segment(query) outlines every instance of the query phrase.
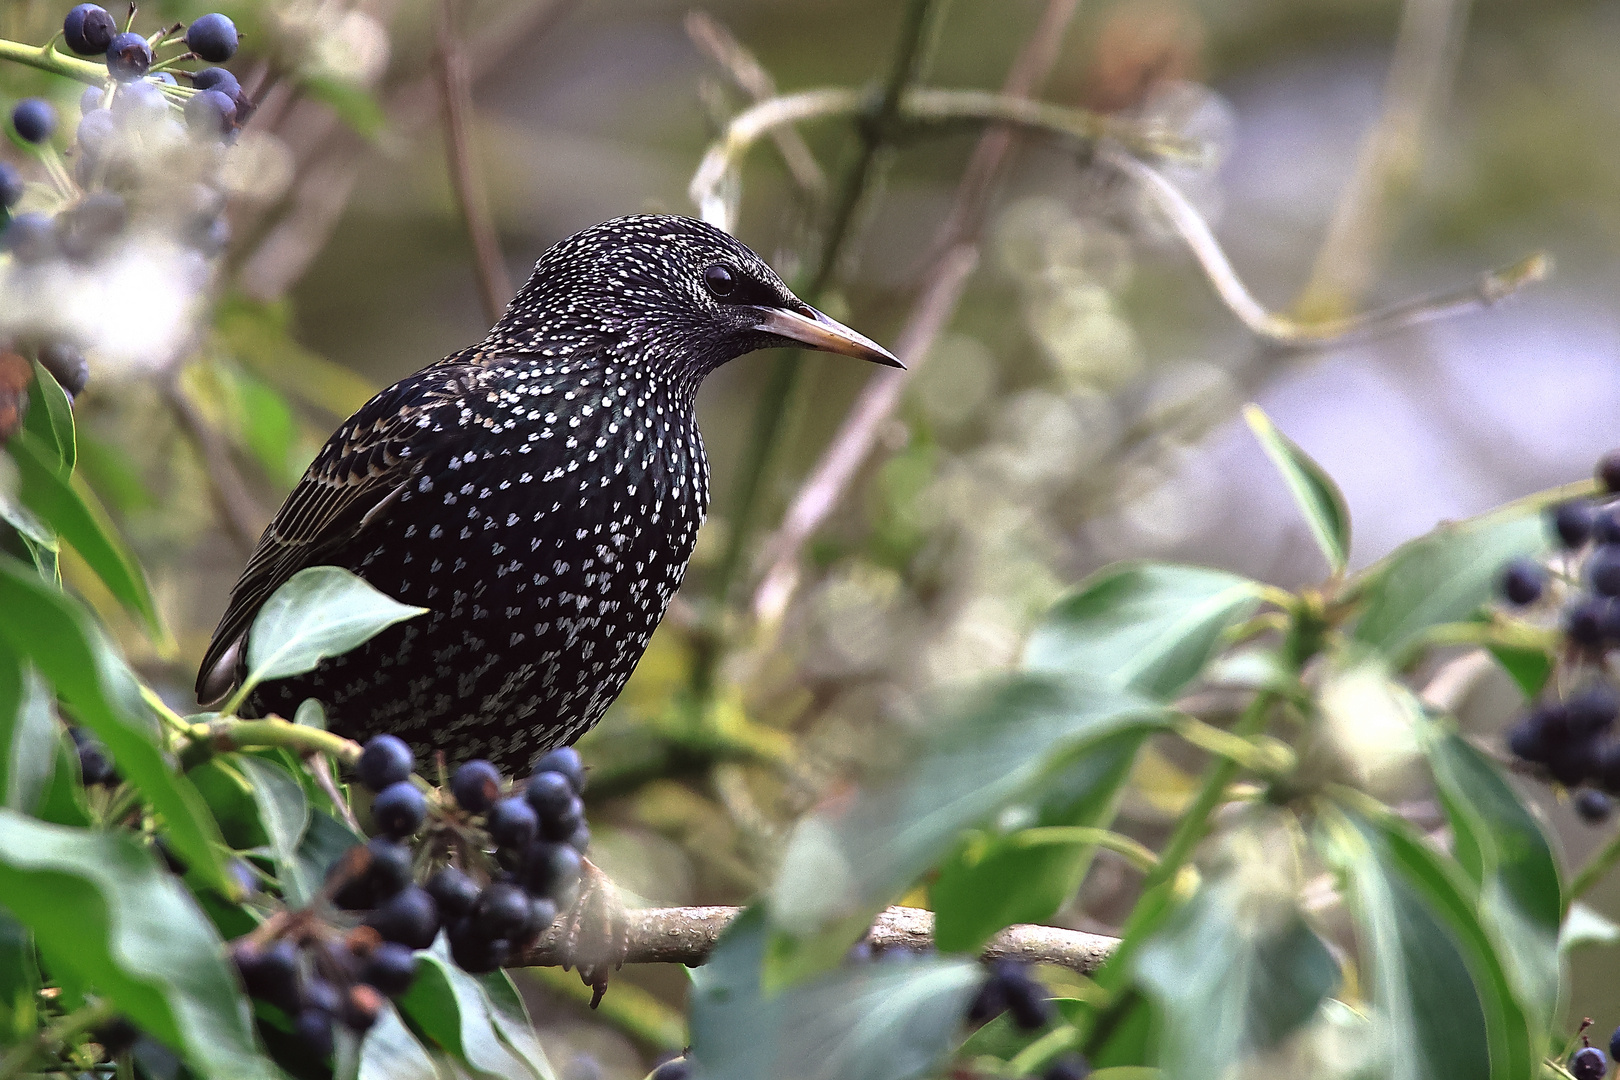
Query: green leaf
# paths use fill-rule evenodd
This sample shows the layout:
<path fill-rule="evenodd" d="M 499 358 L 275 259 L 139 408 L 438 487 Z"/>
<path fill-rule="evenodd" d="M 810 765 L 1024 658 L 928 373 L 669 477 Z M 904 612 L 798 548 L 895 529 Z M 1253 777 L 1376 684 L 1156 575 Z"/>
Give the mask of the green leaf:
<path fill-rule="evenodd" d="M 1131 693 L 1092 680 L 1024 675 L 989 683 L 929 728 L 929 737 L 902 775 L 798 822 L 770 892 L 769 911 L 778 935 L 773 950 L 774 978 L 793 979 L 834 964 L 881 910 L 954 847 L 964 829 L 982 825 L 1013 800 L 1029 797 L 1081 755 L 1120 732 L 1148 730 L 1165 722 L 1160 708 Z"/>
<path fill-rule="evenodd" d="M 32 931 L 45 966 L 104 997 L 151 1035 L 179 1051 L 200 1075 L 269 1080 L 275 1071 L 256 1049 L 249 1009 L 225 963 L 223 944 L 188 893 L 127 833 L 71 829 L 37 822 L 8 810 L 0 810 L 0 892 L 12 914 Z"/>
<path fill-rule="evenodd" d="M 28 658 L 70 709 L 76 720 L 94 732 L 104 742 L 123 776 L 164 819 L 174 849 L 206 883 L 228 897 L 236 895 L 236 887 L 226 873 L 220 853 L 221 837 L 204 802 L 188 780 L 171 769 L 157 743 L 156 732 L 135 680 L 104 635 L 77 604 L 13 560 L 0 557 L 0 639 L 18 655 Z"/>
<path fill-rule="evenodd" d="M 928 956 L 841 968 L 772 996 L 764 994 L 760 976 L 771 938 L 766 914 L 756 907 L 740 916 L 725 932 L 707 964 L 693 972 L 691 1059 L 704 1080 L 907 1080 L 932 1074 L 959 1030 L 967 1006 L 984 978 L 977 962 Z"/>
<path fill-rule="evenodd" d="M 973 952 L 1004 927 L 1019 923 L 1044 923 L 1077 892 L 1095 849 L 1095 845 L 1021 844 L 1019 832 L 964 845 L 942 866 L 930 886 L 931 905 L 936 912 L 935 943 L 942 952 Z M 1106 740 L 1074 761 L 1049 782 L 1032 826 L 1105 826 L 1113 820 L 1118 799 L 1145 736 L 1143 732 L 1125 732 Z"/>
<path fill-rule="evenodd" d="M 1530 510 L 1507 516 L 1482 518 L 1463 523 L 1442 525 L 1434 531 L 1404 545 L 1366 573 L 1355 590 L 1362 609 L 1352 631 L 1354 639 L 1380 650 L 1397 670 L 1405 666 L 1424 634 L 1435 626 L 1467 620 L 1492 599 L 1502 565 L 1511 558 L 1543 551 L 1547 543 L 1542 519 Z"/>
<path fill-rule="evenodd" d="M 1333 574 L 1342 574 L 1347 564 L 1351 538 L 1350 516 L 1343 495 L 1331 477 L 1295 443 L 1280 431 L 1258 406 L 1251 404 L 1244 408 L 1244 417 L 1263 449 L 1287 484 Z"/>
<path fill-rule="evenodd" d="M 289 905 L 297 907 L 307 904 L 320 884 L 320 878 L 308 879 L 299 858 L 300 849 L 311 820 L 311 809 L 299 782 L 283 768 L 269 761 L 247 755 L 235 755 L 235 763 L 247 780 L 258 811 L 259 820 L 267 836 L 277 870 L 278 879 Z"/>
<path fill-rule="evenodd" d="M 1323 816 L 1323 853 L 1343 876 L 1356 922 L 1365 991 L 1372 1003 L 1371 1055 L 1379 1076 L 1394 1080 L 1518 1080 L 1535 1075 L 1537 1055 L 1530 1019 L 1517 1001 L 1499 956 L 1481 925 L 1463 871 L 1426 846 L 1402 821 L 1378 810 L 1375 817 L 1343 811 Z"/>
<path fill-rule="evenodd" d="M 76 750 L 64 731 L 53 742 L 54 765 L 50 782 L 34 815 L 44 821 L 65 826 L 82 827 L 93 824 L 85 791 L 80 783 Z"/>
<path fill-rule="evenodd" d="M 429 1053 L 402 1023 L 394 1007 L 389 1004 L 380 1014 L 376 1023 L 366 1035 L 362 1044 L 358 1080 L 440 1080 L 440 1075 Z"/>
<path fill-rule="evenodd" d="M 244 690 L 264 681 L 305 673 L 315 668 L 321 660 L 347 652 L 393 624 L 424 614 L 428 609 L 398 603 L 352 572 L 333 566 L 315 566 L 297 572 L 267 600 L 253 623 L 248 646 L 249 675 Z"/>
<path fill-rule="evenodd" d="M 1196 678 L 1218 646 L 1224 630 L 1253 613 L 1260 600 L 1260 585 L 1244 577 L 1206 568 L 1146 562 L 1112 564 L 1082 582 L 1073 594 L 1054 605 L 1032 636 L 1024 653 L 1024 665 L 1029 671 L 1080 674 L 1168 702 Z"/>
<path fill-rule="evenodd" d="M 1157 1059 L 1168 1080 L 1192 1080 L 1243 1072 L 1245 1062 L 1260 1073 L 1255 1057 L 1273 1049 L 1312 1018 L 1339 981 L 1338 967 L 1327 947 L 1306 922 L 1297 904 L 1298 888 L 1286 873 L 1276 873 L 1274 856 L 1262 852 L 1262 838 L 1251 833 L 1254 844 L 1243 844 L 1244 837 L 1227 839 L 1225 850 L 1248 849 L 1222 872 L 1204 881 L 1195 895 L 1136 953 L 1134 971 L 1138 985 L 1156 1004 L 1163 1021 L 1157 1042 Z M 1276 834 L 1263 838 L 1267 850 L 1279 846 Z"/>
<path fill-rule="evenodd" d="M 77 462 L 76 432 L 71 400 L 49 372 L 36 361 L 33 366 L 33 379 L 30 385 L 30 400 L 34 407 L 29 410 L 23 428 L 48 454 L 48 460 L 53 471 L 65 480 L 72 474 Z"/>
<path fill-rule="evenodd" d="M 1499 664 L 1518 685 L 1527 700 L 1532 700 L 1540 695 L 1555 667 L 1555 658 L 1540 649 L 1493 644 L 1487 648 Z"/>
<path fill-rule="evenodd" d="M 304 882 L 317 884 L 323 881 L 329 868 L 345 851 L 363 841 L 347 825 L 332 815 L 320 810 L 312 810 L 298 853 L 298 879 Z"/>
<path fill-rule="evenodd" d="M 143 571 L 92 494 L 56 472 L 45 450 L 25 432 L 7 444 L 21 478 L 20 498 L 78 552 L 118 601 L 141 619 L 152 637 L 163 649 L 172 645 L 172 640 L 153 599 Z"/>
<path fill-rule="evenodd" d="M 479 980 L 463 971 L 449 959 L 442 935 L 430 952 L 419 953 L 418 973 L 410 989 L 395 1003 L 407 1019 L 435 1045 L 477 1073 L 507 1080 L 552 1080 L 550 1073 L 525 1060 L 502 1036 L 496 1022 L 495 1008 Z"/>
<path fill-rule="evenodd" d="M 18 496 L 19 480 L 16 466 L 9 456 L 0 456 L 0 519 L 17 532 L 43 578 L 54 583 L 58 580 L 59 540 L 48 524 L 22 503 Z"/>
<path fill-rule="evenodd" d="M 37 812 L 49 789 L 55 769 L 57 744 L 61 731 L 54 718 L 49 690 L 33 668 L 4 648 L 0 648 L 0 806 L 30 814 Z"/>
<path fill-rule="evenodd" d="M 508 973 L 502 969 L 476 978 L 483 990 L 492 1022 L 502 1039 L 535 1072 L 546 1080 L 554 1080 L 553 1071 L 536 1034 L 533 1021 L 521 996 Z"/>
<path fill-rule="evenodd" d="M 1561 955 L 1566 956 L 1576 949 L 1594 945 L 1601 946 L 1612 946 L 1620 943 L 1620 925 L 1583 903 L 1575 902 L 1570 905 L 1560 932 L 1558 947 Z"/>
<path fill-rule="evenodd" d="M 1478 912 L 1522 1003 L 1527 1007 L 1537 1031 L 1546 1030 L 1556 1014 L 1562 975 L 1558 943 L 1564 908 L 1556 855 L 1534 817 L 1490 761 L 1455 733 L 1433 732 L 1425 747 L 1454 837 L 1453 848 L 1456 859 L 1478 888 Z"/>

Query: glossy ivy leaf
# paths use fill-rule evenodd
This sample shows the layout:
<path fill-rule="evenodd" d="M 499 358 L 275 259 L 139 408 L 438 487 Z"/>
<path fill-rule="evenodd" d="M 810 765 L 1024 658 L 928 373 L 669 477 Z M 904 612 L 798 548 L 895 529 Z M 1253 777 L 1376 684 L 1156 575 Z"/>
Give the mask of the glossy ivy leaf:
<path fill-rule="evenodd" d="M 1134 971 L 1138 985 L 1154 1001 L 1162 1020 L 1154 1053 L 1167 1080 L 1195 1080 L 1245 1071 L 1243 1066 L 1276 1046 L 1310 1020 L 1339 982 L 1338 967 L 1328 949 L 1306 921 L 1297 904 L 1298 889 L 1270 868 L 1257 845 L 1247 859 L 1204 881 L 1192 898 L 1136 953 Z"/>
<path fill-rule="evenodd" d="M 1370 1055 L 1379 1076 L 1397 1080 L 1518 1080 L 1535 1074 L 1537 1041 L 1529 1017 L 1516 998 L 1500 956 L 1480 922 L 1466 877 L 1458 866 L 1428 847 L 1404 822 L 1381 811 L 1369 812 L 1324 813 L 1322 852 L 1341 874 L 1356 922 L 1364 993 L 1371 1001 Z"/>
<path fill-rule="evenodd" d="M 94 732 L 108 748 L 123 778 L 165 819 L 168 836 L 177 853 L 205 883 L 229 897 L 237 893 L 220 856 L 221 836 L 204 802 L 188 779 L 172 770 L 158 744 L 155 727 L 141 697 L 138 685 L 108 640 L 78 604 L 15 561 L 0 556 L 0 645 L 27 659 L 52 686 L 77 721 Z"/>
<path fill-rule="evenodd" d="M 1123 732 L 1148 730 L 1165 722 L 1160 708 L 1138 696 L 1092 680 L 1020 675 L 987 684 L 929 729 L 929 737 L 902 775 L 803 818 L 795 828 L 770 893 L 769 908 L 774 929 L 772 986 L 831 967 L 870 923 L 870 919 L 952 849 L 965 829 L 983 825 L 1011 801 L 1031 795 L 1086 751 Z"/>
<path fill-rule="evenodd" d="M 0 520 L 15 531 L 42 577 L 53 584 L 59 580 L 59 539 L 49 526 L 22 502 L 18 493 L 20 483 L 16 466 L 8 455 L 0 455 Z"/>
<path fill-rule="evenodd" d="M 47 460 L 53 472 L 65 479 L 73 473 L 77 463 L 77 438 L 71 400 L 54 378 L 43 366 L 35 362 L 29 391 L 31 406 L 22 428 L 47 451 Z"/>
<path fill-rule="evenodd" d="M 766 914 L 756 906 L 731 924 L 705 966 L 693 972 L 690 1057 L 703 1080 L 907 1080 L 932 1074 L 959 1031 L 965 1010 L 985 977 L 977 962 L 926 956 L 841 967 L 771 996 L 763 991 L 761 972 L 772 934 Z"/>
<path fill-rule="evenodd" d="M 376 1023 L 367 1033 L 362 1043 L 357 1080 L 440 1080 L 440 1074 L 430 1054 L 402 1022 L 391 1003 L 381 1012 Z"/>
<path fill-rule="evenodd" d="M 1542 552 L 1547 544 L 1543 523 L 1537 514 L 1528 510 L 1504 516 L 1491 516 L 1445 526 L 1400 547 L 1366 573 L 1355 592 L 1362 611 L 1352 630 L 1353 638 L 1380 651 L 1396 669 L 1406 666 L 1425 633 L 1436 626 L 1468 620 L 1492 599 L 1501 568 L 1510 558 Z"/>
<path fill-rule="evenodd" d="M 1527 701 L 1538 698 L 1555 668 L 1555 658 L 1542 649 L 1494 644 L 1488 650 L 1502 668 L 1517 684 Z"/>
<path fill-rule="evenodd" d="M 75 827 L 86 827 L 93 823 L 85 791 L 79 781 L 77 751 L 64 730 L 53 741 L 54 764 L 50 781 L 33 816 L 50 823 Z"/>
<path fill-rule="evenodd" d="M 35 814 L 50 788 L 56 765 L 56 752 L 60 729 L 54 716 L 48 687 L 31 666 L 5 648 L 0 646 L 0 806 L 30 814 Z"/>
<path fill-rule="evenodd" d="M 1562 980 L 1558 938 L 1564 909 L 1557 859 L 1541 827 L 1493 764 L 1459 735 L 1435 731 L 1424 745 L 1452 831 L 1454 856 L 1478 889 L 1478 905 L 1483 925 L 1495 945 L 1503 965 L 1537 1032 L 1548 1030 L 1556 1012 Z"/>
<path fill-rule="evenodd" d="M 477 977 L 476 981 L 481 985 L 490 1011 L 491 1020 L 502 1039 L 543 1077 L 551 1077 L 553 1072 L 535 1031 L 534 1023 L 519 991 L 506 971 L 500 970 Z"/>
<path fill-rule="evenodd" d="M 1351 539 L 1351 524 L 1347 505 L 1336 483 L 1305 451 L 1279 430 L 1259 407 L 1251 404 L 1244 408 L 1244 417 L 1263 449 L 1285 481 L 1311 532 L 1334 575 L 1342 573 L 1347 565 Z"/>
<path fill-rule="evenodd" d="M 26 431 L 7 444 L 21 479 L 19 498 L 79 554 L 119 602 L 139 618 L 160 648 L 172 648 L 173 640 L 157 608 L 144 572 L 93 495 L 56 471 L 50 453 Z"/>
<path fill-rule="evenodd" d="M 234 763 L 242 772 L 248 783 L 276 867 L 277 877 L 289 905 L 298 907 L 308 903 L 321 883 L 321 878 L 309 879 L 299 858 L 300 850 L 311 820 L 311 809 L 299 782 L 281 766 L 255 756 L 237 755 Z"/>
<path fill-rule="evenodd" d="M 948 952 L 972 952 L 1004 927 L 1018 923 L 1044 923 L 1078 890 L 1095 848 L 1089 844 L 1026 844 L 1021 830 L 1005 835 L 993 835 L 965 844 L 941 866 L 930 886 L 930 903 L 936 913 L 935 936 L 938 949 Z M 1031 826 L 1105 826 L 1113 820 L 1122 787 L 1129 774 L 1145 733 L 1132 731 L 1114 735 L 1074 761 L 1049 780 Z"/>
<path fill-rule="evenodd" d="M 315 668 L 321 660 L 350 651 L 393 624 L 424 614 L 428 609 L 398 603 L 352 572 L 333 566 L 315 566 L 298 572 L 270 596 L 254 621 L 248 643 L 248 678 L 245 685 L 250 687 L 264 681 L 305 673 Z"/>
<path fill-rule="evenodd" d="M 223 943 L 184 888 L 129 833 L 81 830 L 46 824 L 0 809 L 0 894 L 13 915 L 32 932 L 43 961 L 54 975 L 96 992 L 154 1037 L 177 1050 L 199 1075 L 269 1080 L 275 1071 L 256 1049 L 249 1009 L 225 963 Z"/>
<path fill-rule="evenodd" d="M 396 1002 L 403 1016 L 436 1047 L 480 1074 L 512 1080 L 555 1080 L 546 1059 L 529 1055 L 506 1038 L 501 1030 L 510 1020 L 504 1007 L 497 1008 L 481 980 L 463 971 L 450 960 L 442 935 L 431 951 L 419 954 L 418 974 L 410 989 Z"/>
<path fill-rule="evenodd" d="M 1260 601 L 1260 585 L 1241 576 L 1207 568 L 1146 562 L 1129 562 L 1110 565 L 1085 580 L 1071 595 L 1055 604 L 1037 628 L 1025 649 L 1023 664 L 1028 671 L 1080 674 L 1168 702 L 1198 676 L 1218 645 L 1224 630 L 1252 614 Z"/>

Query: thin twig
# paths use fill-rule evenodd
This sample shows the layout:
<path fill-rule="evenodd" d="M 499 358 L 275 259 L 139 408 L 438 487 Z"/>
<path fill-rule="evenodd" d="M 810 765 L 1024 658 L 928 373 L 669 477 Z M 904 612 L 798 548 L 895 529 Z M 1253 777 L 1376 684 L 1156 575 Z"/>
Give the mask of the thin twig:
<path fill-rule="evenodd" d="M 1204 160 L 1205 150 L 1201 145 L 1160 129 L 1083 110 L 989 91 L 923 88 L 903 92 L 891 123 L 917 128 L 991 123 L 1008 125 L 1088 144 L 1108 139 L 1145 158 L 1165 158 L 1193 163 Z M 871 108 L 869 97 L 856 89 L 832 88 L 805 91 L 769 99 L 738 114 L 705 153 L 687 191 L 705 220 L 724 228 L 729 227 L 736 213 L 723 194 L 728 176 L 739 166 L 753 145 L 779 128 L 809 120 L 862 115 Z"/>
<path fill-rule="evenodd" d="M 767 100 L 778 93 L 774 80 L 748 49 L 721 23 L 707 12 L 694 9 L 686 15 L 685 28 L 690 39 L 712 61 L 730 76 L 733 82 L 756 102 Z M 803 137 L 790 125 L 773 130 L 771 137 L 796 185 L 813 200 L 820 202 L 827 192 L 827 179 Z"/>
<path fill-rule="evenodd" d="M 743 909 L 735 907 L 684 907 L 627 911 L 628 937 L 627 963 L 678 963 L 696 967 L 706 962 L 722 932 Z M 1049 926 L 1019 925 L 1006 928 L 989 941 L 981 954 L 987 959 L 1004 959 L 1063 965 L 1083 974 L 1091 974 L 1109 957 L 1118 942 L 1115 938 Z M 934 947 L 934 912 L 910 907 L 890 907 L 880 914 L 865 938 L 875 949 L 923 951 Z M 563 966 L 562 931 L 554 926 L 518 962 L 524 966 Z"/>
<path fill-rule="evenodd" d="M 876 445 L 884 423 L 898 407 L 905 384 L 925 362 L 938 335 L 954 314 L 977 258 L 977 241 L 992 194 L 1014 146 L 1013 129 L 999 124 L 983 133 L 960 180 L 949 214 L 933 240 L 930 264 L 918 297 L 897 340 L 898 354 L 906 370 L 883 370 L 869 378 L 848 415 L 794 499 L 765 555 L 766 570 L 753 596 L 752 609 L 761 622 L 772 622 L 783 612 L 797 585 L 799 552 L 840 501 Z M 1001 93 L 1008 98 L 1029 98 L 1047 80 L 1079 0 L 1050 0 L 1035 29 L 1010 68 Z"/>
<path fill-rule="evenodd" d="M 440 89 L 445 142 L 453 190 L 474 250 L 476 276 L 486 319 L 492 323 L 499 318 L 512 294 L 512 288 L 492 220 L 476 156 L 470 144 L 470 116 L 472 109 L 470 79 L 455 31 L 455 0 L 439 0 L 434 63 Z"/>
<path fill-rule="evenodd" d="M 242 551 L 252 551 L 257 544 L 266 519 L 263 511 L 239 473 L 227 445 L 216 428 L 209 423 L 176 380 L 170 379 L 164 382 L 164 393 L 182 429 L 202 456 L 214 502 L 226 532 Z"/>
<path fill-rule="evenodd" d="M 1104 147 L 1098 158 L 1126 176 L 1148 194 L 1189 248 L 1221 300 L 1250 332 L 1265 340 L 1288 349 L 1320 348 L 1376 336 L 1431 321 L 1493 305 L 1526 285 L 1546 278 L 1551 268 L 1551 256 L 1539 251 L 1510 265 L 1483 274 L 1469 288 L 1394 304 L 1372 311 L 1305 322 L 1269 312 L 1242 283 L 1205 219 L 1175 185 L 1150 165 L 1117 148 Z"/>

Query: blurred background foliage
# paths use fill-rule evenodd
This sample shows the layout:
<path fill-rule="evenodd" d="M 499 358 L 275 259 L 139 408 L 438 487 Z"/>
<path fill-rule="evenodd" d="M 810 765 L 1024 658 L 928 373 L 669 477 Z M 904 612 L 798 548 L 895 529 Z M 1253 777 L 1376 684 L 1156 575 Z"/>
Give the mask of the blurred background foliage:
<path fill-rule="evenodd" d="M 1209 168 L 1171 170 L 1261 302 L 1305 317 L 1338 314 L 1456 285 L 1538 247 L 1557 255 L 1557 276 L 1500 308 L 1307 355 L 1260 343 L 1220 304 L 1174 231 L 1118 176 L 1059 145 L 1021 140 L 991 201 L 965 291 L 876 437 L 877 450 L 805 545 L 771 574 L 771 535 L 871 373 L 833 358 L 808 360 L 761 478 L 760 510 L 728 580 L 741 479 L 759 464 L 753 419 L 776 359 L 751 356 L 716 373 L 699 401 L 716 499 L 683 593 L 620 702 L 581 747 L 593 767 L 593 852 L 637 903 L 737 903 L 765 884 L 789 822 L 825 795 L 896 760 L 928 697 L 1013 660 L 1033 620 L 1070 584 L 1112 559 L 1150 556 L 1220 566 L 1291 588 L 1321 579 L 1320 556 L 1237 411 L 1253 398 L 1341 484 L 1356 522 L 1353 568 L 1435 525 L 1581 475 L 1613 438 L 1620 399 L 1614 284 L 1620 265 L 1620 145 L 1609 137 L 1620 110 L 1620 8 L 1590 1 L 1084 0 L 1068 22 L 1040 97 L 1167 126 L 1212 148 Z M 162 655 L 71 561 L 65 573 L 122 635 L 146 675 L 186 707 L 194 667 L 251 542 L 328 432 L 372 391 L 481 336 L 487 325 L 447 157 L 435 80 L 440 7 L 415 0 L 214 3 L 244 29 L 243 86 L 273 83 L 227 168 L 232 233 L 210 326 L 184 362 L 96 374 L 78 407 L 82 468 L 142 557 L 179 647 Z M 512 281 L 552 242 L 590 223 L 636 211 L 695 212 L 686 188 L 704 147 L 750 97 L 694 37 L 687 3 L 463 0 L 453 17 L 472 94 L 469 152 Z M 969 128 L 905 140 L 883 157 L 822 305 L 891 345 L 939 254 L 935 238 L 980 132 Z M 785 90 L 874 84 L 888 65 L 906 8 L 897 0 L 719 0 L 704 7 Z M 954 0 L 938 27 L 921 85 L 996 88 L 1049 9 L 1037 0 Z M 591 1052 L 615 1075 L 636 1075 L 686 988 L 679 972 L 638 968 L 615 983 L 622 1016 L 605 1026 L 572 1007 L 535 1010 L 564 1045 Z M 827 211 L 766 144 L 747 159 L 737 234 L 790 276 L 815 263 Z M 1151 843 L 1162 838 L 1193 788 L 1192 767 L 1168 745 L 1142 758 L 1118 827 Z M 1115 930 L 1137 887 L 1122 861 L 1103 852 L 1060 919 L 1083 930 Z M 1468 732 L 1490 736 L 1520 704 L 1505 675 L 1485 673 L 1459 710 Z M 1620 995 L 1606 952 L 1578 955 L 1569 1015 L 1601 1015 Z M 824 175 L 838 178 L 859 152 L 849 122 L 805 124 L 801 133 Z M 42 42 L 62 17 L 55 0 L 11 0 L 0 7 L 0 37 Z M 74 116 L 75 85 L 14 65 L 2 65 L 0 99 L 43 92 Z M 1594 833 L 1538 786 L 1534 793 L 1574 865 L 1599 843 Z M 1598 909 L 1620 916 L 1620 884 L 1591 894 Z M 168 1 L 145 13 L 189 19 L 205 7 Z"/>

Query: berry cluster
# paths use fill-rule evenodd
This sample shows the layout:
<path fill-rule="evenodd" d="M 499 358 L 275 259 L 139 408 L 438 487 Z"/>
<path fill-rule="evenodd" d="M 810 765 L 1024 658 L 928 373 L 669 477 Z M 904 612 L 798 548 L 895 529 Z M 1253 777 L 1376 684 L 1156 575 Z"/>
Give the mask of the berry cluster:
<path fill-rule="evenodd" d="M 331 866 L 320 900 L 308 910 L 281 913 L 233 945 L 233 957 L 248 993 L 285 1011 L 299 1043 L 316 1059 L 330 1055 L 335 1022 L 361 1033 L 372 1024 L 383 999 L 404 993 L 415 979 L 416 950 L 429 948 L 443 929 L 454 961 L 468 972 L 483 973 L 502 966 L 545 931 L 577 898 L 589 835 L 581 799 L 586 774 L 577 752 L 567 747 L 541 755 L 527 784 L 511 785 L 487 760 L 462 764 L 448 781 L 448 793 L 429 793 L 412 778 L 416 763 L 408 745 L 392 735 L 380 735 L 365 743 L 357 767 L 358 782 L 373 793 L 371 819 L 376 835 Z"/>
<path fill-rule="evenodd" d="M 1601 1048 L 1591 1046 L 1587 1033 L 1593 1022 L 1589 1017 L 1582 1021 L 1577 1033 L 1582 1045 L 1573 1052 L 1567 1064 L 1568 1073 L 1576 1080 L 1603 1080 L 1608 1073 L 1610 1056 L 1620 1060 L 1620 1027 L 1611 1036 L 1608 1056 Z"/>
<path fill-rule="evenodd" d="M 239 38 L 231 19 L 216 13 L 143 36 L 131 30 L 135 9 L 121 32 L 110 12 L 95 4 L 79 4 L 64 19 L 61 38 L 75 54 L 104 58 L 106 80 L 83 90 L 77 124 L 62 124 L 57 105 L 38 97 L 21 100 L 10 109 L 10 125 L 17 139 L 35 154 L 43 178 L 30 184 L 17 166 L 0 160 L 0 273 L 20 287 L 7 292 L 34 300 L 0 314 L 0 348 L 38 357 L 70 394 L 81 392 L 89 375 L 83 351 L 106 354 L 105 343 L 119 344 L 118 332 L 74 311 L 96 309 L 83 298 L 95 287 L 91 279 L 122 251 L 161 252 L 161 261 L 147 260 L 148 277 L 188 295 L 207 284 L 207 260 L 221 253 L 229 237 L 219 170 L 224 146 L 254 109 L 233 75 L 223 67 L 185 68 L 188 61 L 223 62 L 235 54 Z M 186 333 L 177 325 L 172 332 L 177 341 Z"/>
<path fill-rule="evenodd" d="M 1055 1014 L 1046 989 L 1032 974 L 1028 965 L 1008 960 L 997 960 L 990 965 L 989 974 L 969 1008 L 967 1016 L 970 1023 L 983 1024 L 1006 1012 L 1020 1030 L 1031 1033 L 1039 1031 L 1052 1023 Z M 1090 1074 L 1090 1066 L 1081 1054 L 1069 1053 L 1052 1062 L 1042 1074 L 1041 1080 L 1082 1080 Z"/>
<path fill-rule="evenodd" d="M 1573 805 L 1582 818 L 1595 824 L 1610 817 L 1614 796 L 1620 795 L 1620 742 L 1609 737 L 1620 714 L 1620 694 L 1610 681 L 1604 659 L 1620 645 L 1620 502 L 1578 499 L 1554 507 L 1548 519 L 1560 550 L 1549 566 L 1524 557 L 1506 564 L 1499 579 L 1499 590 L 1508 603 L 1531 614 L 1538 606 L 1556 614 L 1564 645 L 1563 683 L 1573 689 L 1542 698 L 1507 733 L 1508 748 L 1515 756 L 1576 793 Z M 1609 494 L 1620 490 L 1620 450 L 1606 455 L 1597 466 L 1598 480 Z"/>
<path fill-rule="evenodd" d="M 77 752 L 82 782 L 86 787 L 103 786 L 115 786 L 119 781 L 114 765 L 101 742 L 93 735 L 82 728 L 74 726 L 67 729 Z"/>

